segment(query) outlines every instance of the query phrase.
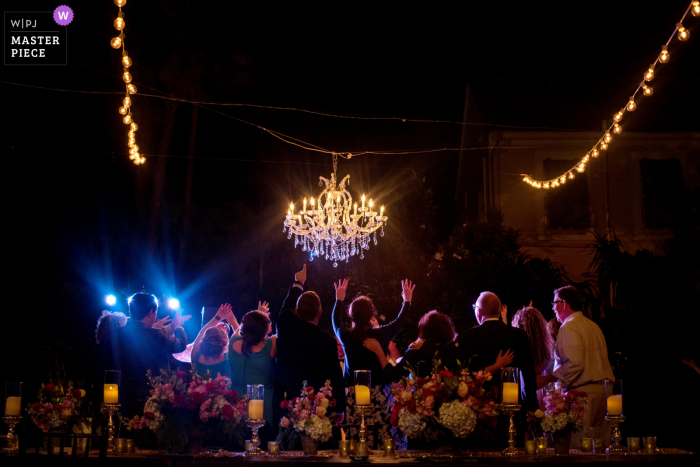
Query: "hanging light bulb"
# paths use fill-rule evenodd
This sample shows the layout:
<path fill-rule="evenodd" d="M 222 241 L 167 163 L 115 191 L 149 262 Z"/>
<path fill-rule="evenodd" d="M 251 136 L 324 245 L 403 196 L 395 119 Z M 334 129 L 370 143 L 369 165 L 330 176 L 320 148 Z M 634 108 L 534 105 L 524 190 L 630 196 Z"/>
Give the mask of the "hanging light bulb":
<path fill-rule="evenodd" d="M 122 115 L 126 115 L 128 112 L 128 108 L 124 106 L 121 106 L 119 109 L 119 113 Z"/>
<path fill-rule="evenodd" d="M 604 136 L 604 142 L 606 143 L 610 143 L 612 140 L 612 136 L 608 133 L 607 132 Z"/>
<path fill-rule="evenodd" d="M 649 81 L 653 79 L 654 75 L 654 66 L 653 63 L 645 73 L 644 76 L 644 80 Z"/>
<path fill-rule="evenodd" d="M 566 175 L 562 175 L 560 178 L 560 182 L 561 184 L 565 184 L 567 180 Z"/>
<path fill-rule="evenodd" d="M 529 181 L 529 176 L 528 178 L 527 176 L 523 178 L 523 181 L 527 183 L 529 183 L 530 179 Z"/>
<path fill-rule="evenodd" d="M 113 24 L 116 30 L 122 31 L 125 27 L 125 22 L 122 16 L 123 14 L 120 12 L 118 17 L 115 19 Z"/>
<path fill-rule="evenodd" d="M 131 124 L 132 122 L 132 117 L 129 115 L 127 115 L 123 117 L 123 123 L 126 124 Z"/>
<path fill-rule="evenodd" d="M 623 111 L 621 109 L 619 112 L 615 114 L 613 118 L 615 122 L 618 122 L 622 120 L 623 115 Z"/>
<path fill-rule="evenodd" d="M 115 5 L 121 8 L 121 7 L 125 6 L 126 2 L 126 0 L 114 0 Z"/>
<path fill-rule="evenodd" d="M 140 165 L 141 164 L 144 164 L 145 162 L 145 157 L 142 156 L 139 160 Z"/>
<path fill-rule="evenodd" d="M 558 187 L 559 185 L 559 184 L 558 180 L 554 180 L 552 183 L 552 187 Z"/>
<path fill-rule="evenodd" d="M 126 70 L 123 74 L 123 78 L 124 82 L 128 84 L 129 83 L 132 81 L 132 75 L 127 71 Z"/>
<path fill-rule="evenodd" d="M 576 169 L 579 173 L 583 173 L 585 170 L 585 164 L 579 164 L 576 168 Z"/>
<path fill-rule="evenodd" d="M 550 188 L 549 182 L 545 182 L 542 184 L 543 188 L 548 189 Z"/>
<path fill-rule="evenodd" d="M 132 66 L 132 60 L 125 53 L 122 59 L 122 63 L 124 67 L 128 67 Z"/>
<path fill-rule="evenodd" d="M 692 2 L 691 11 L 692 15 L 697 17 L 700 16 L 700 1 L 698 0 L 696 0 Z"/>
<path fill-rule="evenodd" d="M 630 99 L 626 107 L 627 111 L 631 111 L 629 112 L 635 111 L 637 107 L 635 102 L 634 101 L 633 97 L 630 97 Z"/>
<path fill-rule="evenodd" d="M 575 176 L 573 172 L 569 172 L 568 174 L 568 178 L 572 180 L 573 178 L 574 180 Z"/>
<path fill-rule="evenodd" d="M 130 107 L 131 105 L 131 101 L 130 97 L 126 96 L 123 100 L 123 105 L 126 107 Z"/>
<path fill-rule="evenodd" d="M 615 123 L 613 127 L 613 132 L 616 134 L 620 134 L 622 130 L 622 128 L 619 124 Z"/>
<path fill-rule="evenodd" d="M 600 145 L 600 149 L 602 150 L 606 150 L 608 149 L 608 145 L 604 140 Z"/>
<path fill-rule="evenodd" d="M 129 153 L 133 155 L 137 154 L 138 152 L 138 148 L 137 146 L 133 146 L 129 149 Z"/>
<path fill-rule="evenodd" d="M 680 23 L 677 24 L 678 30 L 678 38 L 680 41 L 684 41 L 688 40 L 689 36 L 689 32 L 686 28 L 682 27 L 684 26 Z"/>
<path fill-rule="evenodd" d="M 593 148 L 591 152 L 591 156 L 595 158 L 597 158 L 599 155 L 599 151 L 595 148 Z"/>
<path fill-rule="evenodd" d="M 129 94 L 135 94 L 137 91 L 137 89 L 135 85 L 131 84 L 130 83 L 127 87 L 127 92 L 128 90 Z"/>
<path fill-rule="evenodd" d="M 111 39 L 110 44 L 114 49 L 118 49 L 122 44 L 122 39 L 119 37 L 113 37 L 115 38 Z"/>
<path fill-rule="evenodd" d="M 130 127 L 132 131 L 137 131 L 138 129 L 138 125 L 135 123 L 131 123 Z"/>
<path fill-rule="evenodd" d="M 646 96 L 651 96 L 653 93 L 653 88 L 645 84 L 642 88 L 643 90 L 643 94 Z"/>
<path fill-rule="evenodd" d="M 662 49 L 661 53 L 659 57 L 659 61 L 662 63 L 666 63 L 669 61 L 670 57 L 666 45 L 662 45 Z"/>
<path fill-rule="evenodd" d="M 135 138 L 135 132 L 130 130 L 128 133 L 129 138 Z"/>

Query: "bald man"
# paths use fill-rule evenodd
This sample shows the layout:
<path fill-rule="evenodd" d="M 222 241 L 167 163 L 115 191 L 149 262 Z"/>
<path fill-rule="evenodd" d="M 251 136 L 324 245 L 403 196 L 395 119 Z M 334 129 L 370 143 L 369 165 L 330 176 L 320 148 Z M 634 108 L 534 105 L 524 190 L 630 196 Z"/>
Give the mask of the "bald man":
<path fill-rule="evenodd" d="M 457 355 L 464 368 L 468 365 L 470 371 L 479 371 L 494 363 L 500 352 L 505 353 L 509 350 L 514 352 L 513 362 L 508 366 L 520 369 L 522 381 L 521 388 L 525 390 L 521 400 L 525 409 L 533 411 L 537 410 L 538 404 L 536 394 L 536 379 L 534 359 L 531 352 L 527 334 L 523 330 L 509 326 L 501 320 L 501 303 L 499 298 L 491 292 L 482 292 L 473 307 L 479 325 L 460 334 L 458 340 Z M 483 384 L 486 389 L 495 385 L 501 392 L 501 384 L 500 371 L 497 371 L 490 382 Z"/>

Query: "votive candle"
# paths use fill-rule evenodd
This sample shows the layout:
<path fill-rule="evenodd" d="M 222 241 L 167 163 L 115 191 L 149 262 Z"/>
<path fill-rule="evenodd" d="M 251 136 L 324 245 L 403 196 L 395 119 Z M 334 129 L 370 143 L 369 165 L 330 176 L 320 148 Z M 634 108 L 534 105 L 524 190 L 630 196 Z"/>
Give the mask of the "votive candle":
<path fill-rule="evenodd" d="M 614 395 L 607 398 L 607 411 L 608 415 L 613 416 L 619 416 L 623 414 L 622 395 Z"/>
<path fill-rule="evenodd" d="M 362 385 L 355 385 L 355 405 L 370 405 L 370 391 L 369 387 Z"/>
<path fill-rule="evenodd" d="M 104 403 L 112 404 L 116 404 L 119 402 L 118 395 L 118 384 L 104 384 Z"/>
<path fill-rule="evenodd" d="M 19 416 L 21 411 L 21 397 L 11 396 L 6 398 L 5 416 Z"/>
<path fill-rule="evenodd" d="M 339 456 L 345 458 L 345 457 L 349 457 L 349 451 L 350 441 L 344 440 L 342 440 L 338 442 L 339 450 Z"/>
<path fill-rule="evenodd" d="M 536 454 L 537 449 L 537 445 L 535 440 L 526 440 L 525 443 L 525 448 L 526 454 L 531 455 L 532 455 Z"/>
<path fill-rule="evenodd" d="M 248 419 L 253 420 L 262 420 L 264 411 L 264 400 L 250 400 L 248 407 Z"/>
<path fill-rule="evenodd" d="M 645 450 L 648 453 L 655 453 L 656 451 L 656 437 L 644 437 L 643 439 Z"/>
<path fill-rule="evenodd" d="M 519 397 L 519 388 L 517 383 L 507 382 L 503 382 L 503 391 L 502 402 L 505 404 L 517 404 Z"/>
<path fill-rule="evenodd" d="M 592 452 L 593 450 L 593 439 L 591 438 L 581 438 L 581 451 L 584 452 Z"/>
<path fill-rule="evenodd" d="M 276 456 L 280 454 L 280 447 L 278 442 L 273 441 L 269 441 L 268 444 L 268 454 L 271 456 Z"/>
<path fill-rule="evenodd" d="M 537 453 L 540 454 L 546 454 L 547 450 L 547 441 L 545 437 L 536 437 L 535 440 L 537 447 Z"/>
<path fill-rule="evenodd" d="M 599 438 L 595 438 L 593 441 L 594 452 L 600 454 L 605 453 L 605 443 L 603 439 Z"/>
<path fill-rule="evenodd" d="M 394 457 L 396 452 L 396 443 L 395 439 L 391 438 L 386 438 L 384 439 L 383 440 L 383 448 L 385 452 L 385 456 L 388 457 Z"/>
<path fill-rule="evenodd" d="M 629 437 L 627 438 L 628 442 L 628 451 L 631 452 L 638 452 L 640 449 L 640 438 L 638 437 Z"/>

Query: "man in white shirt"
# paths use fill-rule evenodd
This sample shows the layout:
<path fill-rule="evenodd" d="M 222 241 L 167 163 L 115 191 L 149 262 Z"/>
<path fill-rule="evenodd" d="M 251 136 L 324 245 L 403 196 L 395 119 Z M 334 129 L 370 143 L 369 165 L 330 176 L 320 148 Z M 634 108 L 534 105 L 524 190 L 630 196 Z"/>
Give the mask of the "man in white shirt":
<path fill-rule="evenodd" d="M 577 389 L 588 393 L 588 406 L 583 428 L 601 427 L 600 437 L 609 445 L 611 426 L 605 420 L 607 407 L 604 380 L 615 378 L 609 363 L 606 341 L 598 325 L 583 315 L 583 296 L 575 287 L 568 286 L 556 290 L 552 304 L 557 320 L 562 324 L 558 334 L 555 349 L 555 360 L 554 371 L 549 375 L 538 377 L 538 387 L 557 380 L 565 390 Z M 571 447 L 580 448 L 580 438 L 585 437 L 583 430 L 573 434 Z"/>

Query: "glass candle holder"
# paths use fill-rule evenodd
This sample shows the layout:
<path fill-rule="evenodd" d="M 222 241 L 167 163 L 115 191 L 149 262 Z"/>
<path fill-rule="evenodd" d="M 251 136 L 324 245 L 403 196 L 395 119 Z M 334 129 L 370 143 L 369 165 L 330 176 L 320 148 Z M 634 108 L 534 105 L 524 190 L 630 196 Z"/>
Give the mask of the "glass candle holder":
<path fill-rule="evenodd" d="M 271 456 L 278 456 L 280 453 L 280 447 L 278 442 L 273 441 L 269 441 L 268 444 L 268 455 Z"/>
<path fill-rule="evenodd" d="M 247 394 L 249 399 L 248 406 L 248 420 L 262 420 L 264 415 L 264 385 L 247 385 Z"/>
<path fill-rule="evenodd" d="M 17 417 L 21 415 L 21 410 L 22 406 L 21 402 L 22 394 L 22 382 L 5 382 L 5 408 L 4 415 L 10 417 Z"/>
<path fill-rule="evenodd" d="M 371 377 L 371 371 L 367 370 L 355 370 L 354 374 L 355 386 L 355 405 L 361 405 L 366 406 L 371 404 L 370 399 Z"/>
<path fill-rule="evenodd" d="M 591 438 L 581 438 L 581 451 L 584 452 L 592 452 L 593 450 L 593 439 Z"/>
<path fill-rule="evenodd" d="M 120 383 L 121 371 L 117 370 L 106 370 L 104 380 L 104 400 L 103 398 L 105 404 L 119 404 L 119 387 Z"/>
<path fill-rule="evenodd" d="M 629 437 L 627 438 L 628 444 L 627 442 L 629 452 L 639 452 L 640 448 L 640 438 L 638 437 Z"/>
<path fill-rule="evenodd" d="M 343 458 L 345 458 L 349 457 L 349 453 L 350 441 L 348 440 L 340 440 L 342 441 L 338 441 L 339 452 L 339 456 Z"/>
<path fill-rule="evenodd" d="M 535 438 L 537 453 L 541 455 L 542 455 L 546 454 L 547 450 L 547 439 L 544 437 L 537 437 Z"/>
<path fill-rule="evenodd" d="M 526 440 L 525 443 L 525 448 L 526 454 L 531 455 L 532 455 L 536 454 L 537 450 L 537 445 L 535 440 Z"/>
<path fill-rule="evenodd" d="M 607 416 L 623 416 L 623 405 L 622 380 L 605 380 L 605 388 L 607 400 Z"/>
<path fill-rule="evenodd" d="M 652 454 L 656 452 L 656 437 L 644 437 L 643 440 L 645 451 L 647 453 Z"/>
<path fill-rule="evenodd" d="M 386 438 L 381 442 L 383 442 L 382 446 L 385 453 L 385 456 L 391 458 L 395 457 L 396 451 L 396 440 L 392 438 Z"/>
<path fill-rule="evenodd" d="M 502 398 L 502 404 L 519 404 L 520 400 L 520 373 L 517 367 L 504 367 L 501 370 L 502 392 L 501 390 Z"/>
<path fill-rule="evenodd" d="M 604 454 L 606 453 L 605 448 L 605 443 L 603 439 L 601 438 L 595 438 L 593 441 L 593 445 L 594 453 L 600 454 Z"/>

